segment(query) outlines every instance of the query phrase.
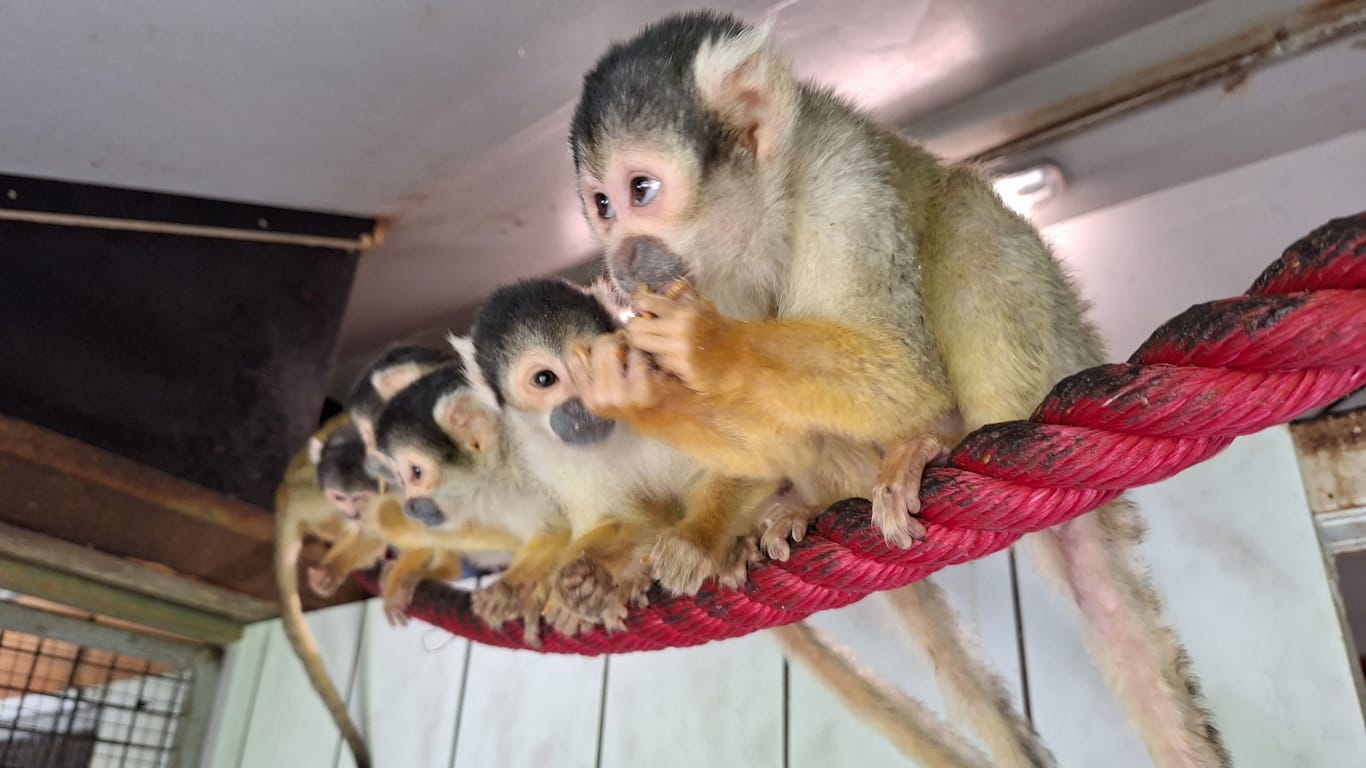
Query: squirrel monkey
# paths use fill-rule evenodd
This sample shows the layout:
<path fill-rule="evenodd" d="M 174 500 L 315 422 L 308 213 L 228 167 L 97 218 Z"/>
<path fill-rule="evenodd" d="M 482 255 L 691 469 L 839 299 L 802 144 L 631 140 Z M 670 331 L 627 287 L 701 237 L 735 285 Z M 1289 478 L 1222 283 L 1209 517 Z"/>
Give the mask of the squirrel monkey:
<path fill-rule="evenodd" d="M 618 330 L 618 321 L 592 292 L 558 279 L 524 280 L 498 289 L 483 303 L 473 329 L 471 377 L 484 376 L 529 472 L 548 490 L 569 522 L 572 539 L 552 574 L 551 594 L 563 608 L 585 620 L 620 628 L 629 604 L 642 598 L 653 580 L 647 559 L 659 535 L 679 519 L 679 511 L 694 491 L 701 470 L 693 460 L 664 443 L 640 437 L 630 426 L 595 416 L 585 408 L 566 372 L 566 360 L 575 344 Z M 735 583 L 743 582 L 748 556 L 736 555 L 723 575 Z"/>
<path fill-rule="evenodd" d="M 383 477 L 388 468 L 376 453 L 375 426 L 380 414 L 389 401 L 400 391 L 428 372 L 457 362 L 457 358 L 450 350 L 417 345 L 393 345 L 377 356 L 358 377 L 349 393 L 347 410 L 365 442 L 367 449 L 368 470 L 377 477 Z M 388 483 L 396 482 L 393 477 L 385 477 Z"/>
<path fill-rule="evenodd" d="M 569 526 L 544 489 L 529 476 L 499 412 L 487 404 L 487 397 L 474 391 L 462 363 L 433 370 L 398 393 L 383 410 L 376 424 L 376 445 L 392 475 L 398 479 L 404 499 L 403 510 L 408 517 L 435 531 L 457 532 L 469 524 L 502 532 L 516 545 L 510 566 L 496 582 L 475 592 L 472 606 L 479 617 L 494 626 L 522 618 L 526 642 L 538 643 L 539 623 L 546 599 L 545 582 L 569 539 Z M 568 629 L 580 626 L 568 617 L 550 616 L 552 625 Z"/>
<path fill-rule="evenodd" d="M 448 581 L 462 576 L 464 559 L 504 561 L 503 553 L 511 552 L 518 542 L 503 530 L 471 523 L 450 529 L 431 529 L 403 514 L 401 489 L 375 445 L 375 425 L 385 406 L 401 391 L 425 374 L 442 367 L 460 364 L 453 351 L 414 345 L 392 346 L 374 360 L 358 378 L 351 391 L 348 410 L 366 445 L 366 469 L 382 481 L 386 491 L 374 512 L 373 524 L 385 542 L 397 550 L 396 559 L 385 562 L 379 581 L 385 616 L 391 625 L 407 624 L 406 612 L 418 583 L 425 579 Z"/>
<path fill-rule="evenodd" d="M 383 554 L 383 542 L 368 531 L 361 520 L 372 510 L 378 491 L 377 483 L 364 470 L 365 446 L 347 414 L 340 414 L 324 424 L 290 462 L 275 493 L 275 570 L 285 632 L 309 679 L 351 749 L 358 768 L 368 768 L 371 764 L 366 744 L 347 712 L 346 704 L 327 671 L 315 639 L 303 614 L 298 582 L 298 559 L 305 536 L 312 535 L 334 542 L 318 570 L 343 577 L 352 570 L 370 565 Z M 334 590 L 340 579 L 329 577 L 324 586 Z"/>
<path fill-rule="evenodd" d="M 985 424 L 1027 418 L 1053 385 L 1067 374 L 1104 362 L 1103 350 L 1075 287 L 1030 223 L 1004 206 L 986 181 L 970 168 L 948 165 L 878 125 L 827 90 L 798 80 L 770 37 L 770 25 L 748 26 L 729 16 L 693 12 L 669 17 L 610 49 L 586 76 L 569 138 L 585 212 L 617 286 L 636 297 L 626 337 L 662 370 L 584 361 L 578 383 L 588 406 L 672 443 L 719 471 L 743 477 L 820 478 L 807 486 L 802 501 L 819 509 L 835 493 L 872 497 L 874 523 L 893 546 L 909 547 L 920 532 L 918 494 L 921 472 L 967 433 Z M 1082 611 L 1089 649 L 1158 766 L 1225 766 L 1230 760 L 1136 551 L 1143 525 L 1124 499 L 1032 538 L 1040 568 L 1056 576 Z M 853 451 L 851 487 L 820 475 L 825 454 Z M 777 523 L 799 534 L 805 521 L 790 515 Z M 877 460 L 857 459 L 871 447 Z"/>

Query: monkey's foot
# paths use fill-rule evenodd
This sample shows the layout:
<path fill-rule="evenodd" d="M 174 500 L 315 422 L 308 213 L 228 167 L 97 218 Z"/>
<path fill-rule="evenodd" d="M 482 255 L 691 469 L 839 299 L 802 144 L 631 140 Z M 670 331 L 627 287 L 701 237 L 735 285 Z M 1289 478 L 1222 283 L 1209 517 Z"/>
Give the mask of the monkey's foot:
<path fill-rule="evenodd" d="M 949 446 L 936 435 L 926 434 L 902 442 L 892 447 L 884 459 L 879 474 L 879 481 L 872 494 L 872 522 L 881 532 L 889 545 L 904 549 L 910 547 L 914 541 L 924 541 L 926 527 L 917 517 L 921 508 L 919 496 L 922 475 L 926 467 L 948 455 Z"/>
<path fill-rule="evenodd" d="M 625 629 L 624 620 L 632 604 L 648 590 L 649 578 L 643 576 L 635 578 L 616 576 L 600 563 L 585 556 L 577 559 L 563 568 L 559 575 L 557 596 L 567 610 L 586 620 L 602 624 L 609 630 Z"/>
<path fill-rule="evenodd" d="M 761 534 L 760 541 L 763 551 L 769 558 L 785 562 L 790 556 L 789 539 L 794 542 L 802 541 L 809 525 L 820 512 L 803 505 L 786 501 L 775 501 L 761 523 Z"/>
<path fill-rule="evenodd" d="M 594 623 L 583 618 L 559 604 L 558 600 L 552 598 L 543 611 L 542 617 L 550 627 L 560 634 L 571 636 L 591 630 Z"/>
<path fill-rule="evenodd" d="M 476 616 L 492 627 L 499 628 L 508 622 L 520 619 L 523 623 L 523 641 L 531 647 L 540 647 L 540 621 L 545 599 L 534 583 L 527 584 L 510 581 L 506 577 L 474 592 L 471 597 L 471 607 Z"/>
<path fill-rule="evenodd" d="M 744 585 L 748 579 L 747 569 L 749 564 L 762 559 L 757 540 L 754 536 L 746 536 L 740 538 L 735 542 L 722 560 L 719 571 L 718 580 L 721 585 L 728 588 L 738 588 Z"/>
<path fill-rule="evenodd" d="M 662 534 L 650 556 L 653 575 L 660 585 L 673 594 L 688 596 L 695 595 L 706 579 L 716 574 L 717 565 L 708 551 L 690 540 L 672 531 Z"/>
<path fill-rule="evenodd" d="M 310 589 L 317 595 L 321 597 L 329 597 L 335 593 L 345 578 L 343 575 L 336 574 L 327 569 L 316 566 L 310 566 L 307 570 L 307 579 Z"/>
<path fill-rule="evenodd" d="M 525 590 L 520 589 L 507 582 L 500 580 L 474 591 L 471 597 L 471 607 L 476 616 L 492 627 L 499 627 L 508 622 L 522 618 L 525 599 Z"/>

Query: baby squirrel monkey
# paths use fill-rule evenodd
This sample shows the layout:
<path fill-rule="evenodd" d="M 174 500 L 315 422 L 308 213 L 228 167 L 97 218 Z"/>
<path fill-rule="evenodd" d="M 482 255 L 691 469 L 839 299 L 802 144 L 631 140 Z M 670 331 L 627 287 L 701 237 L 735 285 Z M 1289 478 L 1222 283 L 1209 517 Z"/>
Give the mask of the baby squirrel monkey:
<path fill-rule="evenodd" d="M 665 371 L 598 360 L 620 352 L 605 338 L 572 373 L 590 410 L 625 420 L 686 450 L 718 472 L 743 477 L 818 477 L 825 455 L 851 456 L 857 495 L 871 495 L 874 523 L 893 546 L 909 547 L 923 527 L 916 519 L 920 474 L 963 435 L 985 424 L 1027 418 L 1057 380 L 1105 359 L 1078 292 L 1032 226 L 1004 205 L 972 169 L 948 165 L 876 124 L 827 90 L 797 80 L 770 38 L 768 24 L 752 28 L 727 15 L 690 13 L 668 17 L 608 51 L 588 73 L 569 139 L 585 211 L 614 279 L 643 313 L 626 324 L 629 343 Z M 1225 766 L 1230 760 L 1136 551 L 1143 525 L 1124 499 L 1034 537 L 1036 561 L 1072 595 L 1085 620 L 1088 647 L 1157 764 L 1163 766 Z M 819 507 L 849 488 L 822 477 L 804 487 L 801 502 Z M 804 521 L 787 516 L 778 523 L 799 533 Z M 884 458 L 861 469 L 869 446 Z M 701 292 L 673 286 L 682 277 Z"/>
<path fill-rule="evenodd" d="M 500 529 L 471 524 L 445 529 L 433 529 L 407 517 L 402 510 L 402 489 L 375 445 L 375 425 L 384 408 L 397 394 L 427 373 L 447 366 L 460 364 L 459 357 L 450 350 L 414 345 L 399 345 L 390 348 L 374 360 L 358 378 L 351 392 L 348 409 L 367 446 L 366 467 L 374 476 L 383 479 L 387 492 L 381 499 L 374 513 L 374 523 L 384 541 L 397 549 L 397 559 L 385 562 L 380 579 L 380 591 L 387 620 L 394 625 L 407 624 L 406 612 L 418 583 L 425 579 L 447 581 L 459 578 L 463 572 L 463 560 L 468 558 L 487 563 L 506 560 L 503 555 L 516 547 L 516 539 Z"/>
<path fill-rule="evenodd" d="M 329 574 L 346 574 L 357 568 L 367 567 L 383 554 L 383 542 L 367 531 L 362 519 L 373 507 L 379 486 L 364 470 L 365 446 L 347 414 L 341 414 L 326 422 L 292 459 L 275 493 L 276 527 L 275 570 L 285 632 L 308 677 L 352 751 L 358 768 L 367 768 L 372 764 L 364 740 L 349 716 L 345 702 L 328 673 L 302 609 L 298 581 L 298 559 L 305 536 L 314 535 L 334 542 L 318 569 Z M 324 585 L 335 589 L 341 578 L 328 577 Z"/>
<path fill-rule="evenodd" d="M 542 487 L 529 476 L 498 411 L 488 405 L 488 396 L 476 392 L 460 363 L 431 371 L 394 396 L 376 422 L 376 447 L 402 490 L 404 513 L 435 533 L 458 532 L 470 525 L 506 534 L 514 552 L 510 566 L 496 582 L 475 592 L 472 606 L 481 619 L 495 626 L 517 619 L 524 620 L 525 641 L 534 645 L 539 639 L 539 623 L 546 599 L 545 583 L 569 539 L 569 526 Z M 572 632 L 580 625 L 566 616 L 550 615 L 551 624 Z"/>
<path fill-rule="evenodd" d="M 473 329 L 471 375 L 481 371 L 528 470 L 555 500 L 569 524 L 572 540 L 555 566 L 550 589 L 553 600 L 569 612 L 589 622 L 620 628 L 629 604 L 642 598 L 653 580 L 647 559 L 659 535 L 674 523 L 696 487 L 701 472 L 695 462 L 663 442 L 642 438 L 629 426 L 594 416 L 585 408 L 567 374 L 566 360 L 572 346 L 618 329 L 618 321 L 592 292 L 559 279 L 526 280 L 499 288 L 483 304 Z M 747 557 L 737 556 L 726 573 L 736 584 L 743 580 Z"/>

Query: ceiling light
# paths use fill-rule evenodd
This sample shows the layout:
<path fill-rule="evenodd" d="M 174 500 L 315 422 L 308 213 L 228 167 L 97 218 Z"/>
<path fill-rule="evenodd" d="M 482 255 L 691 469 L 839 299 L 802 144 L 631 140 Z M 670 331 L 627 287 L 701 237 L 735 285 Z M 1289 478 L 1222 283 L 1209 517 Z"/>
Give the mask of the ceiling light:
<path fill-rule="evenodd" d="M 1052 163 L 1041 163 L 1012 173 L 993 175 L 992 183 L 995 190 L 1008 207 L 1023 215 L 1028 215 L 1044 203 L 1061 194 L 1065 187 L 1065 179 L 1059 167 Z"/>

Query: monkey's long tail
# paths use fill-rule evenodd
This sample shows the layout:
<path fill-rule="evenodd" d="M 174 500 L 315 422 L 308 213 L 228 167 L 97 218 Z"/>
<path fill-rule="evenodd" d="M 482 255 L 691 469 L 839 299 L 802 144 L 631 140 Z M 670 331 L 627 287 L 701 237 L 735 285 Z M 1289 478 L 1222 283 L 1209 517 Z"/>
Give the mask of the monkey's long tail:
<path fill-rule="evenodd" d="M 1031 537 L 1036 564 L 1048 579 L 1074 599 L 1083 620 L 1083 634 L 1088 651 L 1137 731 L 1155 765 L 1165 768 L 1228 768 L 1232 761 L 1204 702 L 1200 684 L 1190 668 L 1189 659 L 1172 628 L 1165 622 L 1160 599 L 1135 551 L 1145 527 L 1128 499 L 1121 497 L 1095 511 Z"/>
<path fill-rule="evenodd" d="M 925 706 L 884 679 L 859 666 L 847 649 L 837 645 L 824 633 L 804 621 L 772 629 L 788 657 L 799 659 L 842 699 L 847 707 L 877 729 L 906 756 L 925 768 L 991 768 L 991 761 L 978 749 L 970 744 Z"/>
<path fill-rule="evenodd" d="M 367 745 L 348 713 L 345 701 L 338 691 L 329 675 L 314 637 L 304 615 L 299 590 L 297 568 L 303 540 L 296 529 L 277 506 L 275 566 L 277 585 L 281 603 L 283 627 L 312 685 L 323 701 L 346 741 L 353 755 L 357 768 L 371 768 L 372 764 Z"/>
<path fill-rule="evenodd" d="M 1051 768 L 1056 765 L 1055 758 L 1014 704 L 1003 682 L 976 650 L 979 644 L 975 636 L 970 634 L 938 585 L 928 578 L 884 594 L 908 629 L 922 641 L 935 666 L 936 677 L 954 719 L 969 725 L 983 740 L 997 765 L 1013 768 Z"/>

